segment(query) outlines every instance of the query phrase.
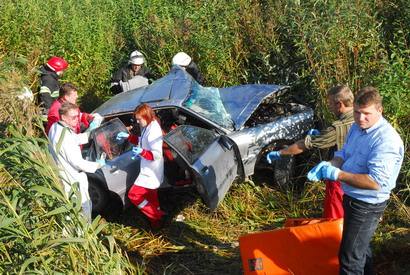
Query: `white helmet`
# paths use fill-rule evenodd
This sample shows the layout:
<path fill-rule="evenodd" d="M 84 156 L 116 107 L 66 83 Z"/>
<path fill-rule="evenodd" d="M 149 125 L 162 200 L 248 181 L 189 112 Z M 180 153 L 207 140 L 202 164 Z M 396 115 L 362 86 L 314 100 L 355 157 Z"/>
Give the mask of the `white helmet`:
<path fill-rule="evenodd" d="M 177 55 L 176 53 L 172 59 L 172 65 L 187 66 L 191 63 L 192 58 L 184 52 L 178 52 Z"/>
<path fill-rule="evenodd" d="M 137 51 L 133 51 L 130 55 L 129 63 L 131 64 L 140 65 L 144 64 L 144 57 L 142 53 L 136 50 Z"/>

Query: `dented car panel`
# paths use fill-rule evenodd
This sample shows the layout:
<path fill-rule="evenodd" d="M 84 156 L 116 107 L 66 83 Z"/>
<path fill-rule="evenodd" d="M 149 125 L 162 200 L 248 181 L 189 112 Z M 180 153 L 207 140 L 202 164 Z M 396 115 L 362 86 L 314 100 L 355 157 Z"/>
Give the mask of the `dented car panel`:
<path fill-rule="evenodd" d="M 250 128 L 246 128 L 240 131 L 232 133 L 229 137 L 234 140 L 240 150 L 245 176 L 251 176 L 254 172 L 256 163 L 261 153 L 263 148 L 265 148 L 276 141 L 285 141 L 285 143 L 290 143 L 301 138 L 306 131 L 311 128 L 314 114 L 312 109 L 301 106 L 302 112 L 285 117 L 280 118 L 275 121 Z"/>
<path fill-rule="evenodd" d="M 219 89 L 222 100 L 227 111 L 231 116 L 234 121 L 235 125 L 235 130 L 241 129 L 252 114 L 259 105 L 266 97 L 271 96 L 276 93 L 281 94 L 288 90 L 287 86 L 270 85 L 258 84 L 249 84 L 245 85 L 242 85 Z"/>
<path fill-rule="evenodd" d="M 155 110 L 161 121 L 163 130 L 168 133 L 164 137 L 164 141 L 172 151 L 173 163 L 165 174 L 165 183 L 162 187 L 178 188 L 180 182 L 188 182 L 195 187 L 205 203 L 211 209 L 215 209 L 223 199 L 235 178 L 243 178 L 254 174 L 258 166 L 266 167 L 266 152 L 283 144 L 290 144 L 303 137 L 313 124 L 313 110 L 306 106 L 290 102 L 282 97 L 289 90 L 287 86 L 252 84 L 224 88 L 204 87 L 198 84 L 191 76 L 178 66 L 174 66 L 168 74 L 150 85 L 117 95 L 103 104 L 94 111 L 104 116 L 107 120 L 120 118 L 126 127 L 130 124 L 129 120 L 135 107 L 145 102 Z M 106 177 L 110 182 L 107 186 L 125 201 L 126 190 L 123 183 L 117 182 L 114 176 Z M 138 176 L 138 168 L 134 172 L 127 169 L 122 177 L 127 179 L 127 184 Z M 109 164 L 129 157 L 116 156 Z M 111 172 L 122 173 L 116 170 L 111 167 Z M 114 188 L 113 185 L 123 185 L 121 188 Z M 270 165 L 270 169 L 277 169 L 275 165 Z M 126 149 L 123 154 L 130 153 Z M 121 189 L 121 194 L 116 193 Z"/>

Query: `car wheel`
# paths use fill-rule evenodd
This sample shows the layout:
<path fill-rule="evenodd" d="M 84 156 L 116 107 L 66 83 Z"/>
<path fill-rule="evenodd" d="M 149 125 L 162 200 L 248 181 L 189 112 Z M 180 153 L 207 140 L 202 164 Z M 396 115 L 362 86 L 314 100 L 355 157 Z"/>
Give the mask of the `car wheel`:
<path fill-rule="evenodd" d="M 93 213 L 97 214 L 101 214 L 102 212 L 106 207 L 109 199 L 109 195 L 107 190 L 98 182 L 94 181 L 90 181 L 89 183 L 89 187 L 88 189 L 92 204 Z"/>
<path fill-rule="evenodd" d="M 278 150 L 284 146 L 280 143 L 278 144 L 272 144 L 270 147 L 266 148 L 260 156 L 255 167 L 255 174 L 254 179 L 261 180 L 280 187 L 281 188 L 285 188 L 291 184 L 294 176 L 295 172 L 296 161 L 294 156 L 288 156 L 284 157 L 280 160 L 273 161 L 272 164 L 269 164 L 266 159 L 267 153 L 273 150 Z"/>

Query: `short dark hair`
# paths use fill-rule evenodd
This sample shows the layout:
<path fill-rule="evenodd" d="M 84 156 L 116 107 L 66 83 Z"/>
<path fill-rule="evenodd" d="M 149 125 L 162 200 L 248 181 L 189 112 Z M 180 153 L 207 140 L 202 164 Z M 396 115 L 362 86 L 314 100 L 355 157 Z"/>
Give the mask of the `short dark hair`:
<path fill-rule="evenodd" d="M 362 88 L 357 94 L 355 100 L 355 104 L 359 106 L 368 106 L 373 104 L 377 106 L 378 107 L 382 107 L 382 98 L 380 94 L 376 88 L 371 86 L 369 86 Z"/>
<path fill-rule="evenodd" d="M 59 110 L 60 119 L 62 115 L 66 115 L 69 111 L 73 109 L 77 110 L 78 108 L 79 107 L 75 104 L 73 104 L 69 102 L 64 102 L 61 106 Z"/>
<path fill-rule="evenodd" d="M 353 105 L 354 97 L 353 93 L 349 87 L 345 85 L 339 85 L 333 87 L 329 89 L 327 94 L 330 98 L 331 96 L 335 102 L 341 102 L 347 107 L 352 107 Z"/>
<path fill-rule="evenodd" d="M 62 97 L 69 94 L 73 91 L 78 91 L 78 88 L 74 85 L 71 83 L 65 83 L 60 87 L 59 92 L 59 98 L 63 98 Z"/>

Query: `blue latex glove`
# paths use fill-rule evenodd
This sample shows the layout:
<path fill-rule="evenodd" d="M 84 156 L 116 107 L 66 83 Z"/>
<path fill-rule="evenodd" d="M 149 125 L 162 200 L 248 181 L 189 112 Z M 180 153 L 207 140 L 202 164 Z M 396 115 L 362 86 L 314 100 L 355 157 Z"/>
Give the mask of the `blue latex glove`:
<path fill-rule="evenodd" d="M 324 165 L 328 165 L 328 162 L 324 161 L 322 161 L 314 167 L 308 172 L 307 177 L 310 181 L 320 181 L 322 176 L 321 175 L 321 169 Z"/>
<path fill-rule="evenodd" d="M 336 167 L 331 165 L 329 162 L 323 161 L 322 161 L 312 169 L 309 171 L 307 176 L 310 181 L 319 181 L 323 179 L 327 179 L 332 180 L 334 181 L 338 179 L 338 176 L 340 172 L 340 169 Z"/>
<path fill-rule="evenodd" d="M 307 135 L 316 136 L 320 135 L 320 131 L 316 129 L 310 129 L 309 131 L 308 129 Z"/>
<path fill-rule="evenodd" d="M 323 166 L 321 170 L 322 178 L 324 179 L 328 179 L 334 181 L 336 181 L 338 178 L 339 172 L 340 174 L 340 169 L 334 166 L 332 166 L 329 162 L 329 165 L 327 165 Z"/>
<path fill-rule="evenodd" d="M 129 134 L 126 132 L 122 131 L 118 133 L 116 137 L 116 140 L 120 140 L 125 139 L 129 137 Z"/>
<path fill-rule="evenodd" d="M 133 160 L 138 157 L 140 157 L 138 156 L 142 153 L 143 149 L 141 147 L 137 146 L 133 147 L 132 151 L 132 155 L 131 159 L 133 159 Z"/>
<path fill-rule="evenodd" d="M 99 126 L 98 123 L 93 120 L 89 125 L 88 130 L 91 131 L 95 129 Z"/>
<path fill-rule="evenodd" d="M 273 160 L 280 160 L 281 158 L 281 156 L 280 151 L 272 151 L 268 153 L 266 158 L 268 163 L 271 164 Z"/>
<path fill-rule="evenodd" d="M 101 159 L 97 159 L 96 161 L 100 166 L 100 168 L 104 166 L 105 164 L 106 166 L 106 162 L 104 158 L 99 158 Z"/>

